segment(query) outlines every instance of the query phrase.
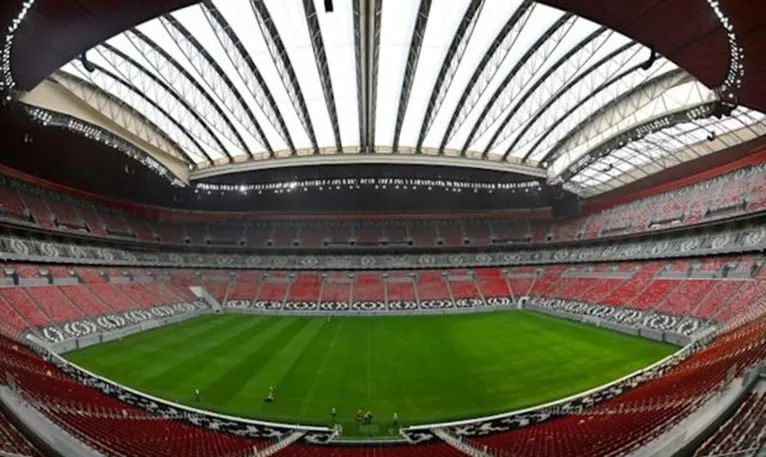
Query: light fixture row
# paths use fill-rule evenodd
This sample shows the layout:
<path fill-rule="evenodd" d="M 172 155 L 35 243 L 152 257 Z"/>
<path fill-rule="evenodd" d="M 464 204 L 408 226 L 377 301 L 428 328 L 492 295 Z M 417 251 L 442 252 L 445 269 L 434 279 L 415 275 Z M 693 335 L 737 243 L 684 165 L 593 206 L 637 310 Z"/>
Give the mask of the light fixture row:
<path fill-rule="evenodd" d="M 506 183 L 477 182 L 405 178 L 336 178 L 299 181 L 293 181 L 270 183 L 238 184 L 199 183 L 195 185 L 195 193 L 237 193 L 246 194 L 250 192 L 259 192 L 288 193 L 293 191 L 338 190 L 347 189 L 352 190 L 364 187 L 380 190 L 432 190 L 437 189 L 455 192 L 472 191 L 476 192 L 481 191 L 514 191 L 519 190 L 527 192 L 540 190 L 541 186 L 540 181 L 530 181 Z"/>
<path fill-rule="evenodd" d="M 11 54 L 16 31 L 23 22 L 28 13 L 34 5 L 36 0 L 25 0 L 22 4 L 22 8 L 16 15 L 7 29 L 4 39 L 2 53 L 0 60 L 0 91 L 8 91 L 14 89 L 16 85 L 11 69 Z M 5 101 L 11 101 L 11 95 L 7 93 Z"/>
<path fill-rule="evenodd" d="M 174 187 L 185 187 L 188 185 L 179 179 L 162 164 L 132 144 L 96 126 L 76 119 L 69 116 L 38 108 L 26 108 L 32 120 L 45 127 L 55 127 L 64 129 L 117 150 L 169 181 Z"/>
<path fill-rule="evenodd" d="M 744 49 L 740 46 L 738 38 L 734 30 L 734 26 L 732 21 L 723 10 L 720 0 L 707 0 L 708 4 L 713 11 L 721 25 L 726 31 L 730 54 L 728 71 L 721 88 L 723 93 L 732 93 L 741 87 L 744 74 Z"/>

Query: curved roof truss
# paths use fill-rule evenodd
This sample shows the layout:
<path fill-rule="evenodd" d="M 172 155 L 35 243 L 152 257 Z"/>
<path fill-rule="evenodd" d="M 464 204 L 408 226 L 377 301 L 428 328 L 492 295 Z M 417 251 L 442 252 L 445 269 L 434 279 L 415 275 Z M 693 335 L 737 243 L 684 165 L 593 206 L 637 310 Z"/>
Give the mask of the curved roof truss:
<path fill-rule="evenodd" d="M 212 30 L 230 62 L 252 99 L 263 114 L 271 127 L 275 129 L 280 138 L 294 156 L 296 152 L 294 144 L 282 114 L 275 100 L 273 95 L 260 72 L 239 37 L 233 30 L 231 26 L 215 5 L 210 1 L 204 1 L 202 5 L 202 10 Z M 233 87 L 229 87 L 233 91 L 237 91 Z"/>
<path fill-rule="evenodd" d="M 186 151 L 193 150 L 201 156 L 202 147 L 177 120 L 172 117 L 166 110 L 152 99 L 146 96 L 132 84 L 110 71 L 96 64 L 92 64 L 99 75 L 107 78 L 120 86 L 120 90 L 125 90 L 138 97 L 158 112 L 175 127 L 175 136 L 180 138 L 180 143 L 171 137 L 171 129 L 163 129 L 125 101 L 125 97 L 117 97 L 94 81 L 95 74 L 78 67 L 82 77 L 59 71 L 50 78 L 56 82 L 118 125 L 139 138 L 171 156 L 184 159 L 187 163 L 193 163 L 192 157 Z M 123 110 L 127 110 L 131 114 L 126 116 Z"/>
<path fill-rule="evenodd" d="M 221 106 L 225 107 L 227 111 L 241 128 L 237 129 L 229 118 L 227 123 L 235 132 L 240 140 L 244 135 L 254 140 L 259 148 L 265 148 L 272 156 L 274 152 L 260 124 L 240 93 L 236 90 L 232 81 L 194 36 L 172 15 L 160 16 L 161 23 L 178 48 L 193 66 L 203 83 L 215 99 L 218 112 L 222 112 Z M 241 140 L 245 145 L 245 152 L 252 158 L 252 143 Z"/>
<path fill-rule="evenodd" d="M 196 137 L 199 142 L 204 145 L 202 152 L 211 166 L 215 164 L 211 149 L 218 152 L 218 158 L 228 154 L 223 144 L 203 118 L 191 105 L 186 99 L 181 96 L 168 84 L 131 57 L 109 44 L 105 43 L 97 48 L 98 55 L 113 68 L 116 72 L 136 86 L 139 90 L 156 101 L 161 105 L 168 104 L 167 112 L 178 119 L 185 119 L 191 121 L 187 130 Z"/>
<path fill-rule="evenodd" d="M 315 163 L 308 155 L 330 162 L 359 162 L 360 153 L 377 155 L 373 162 L 410 160 L 471 166 L 477 161 L 490 163 L 491 168 L 545 175 L 553 182 L 575 180 L 611 154 L 610 140 L 624 135 L 635 142 L 647 136 L 629 136 L 658 118 L 681 122 L 680 114 L 718 102 L 718 95 L 677 68 L 672 62 L 608 28 L 534 0 L 476 0 L 389 2 L 378 0 L 337 0 L 334 13 L 325 13 L 322 0 L 207 0 L 155 19 L 116 36 L 96 48 L 93 62 L 123 79 L 167 112 L 167 116 L 126 89 L 113 89 L 110 95 L 130 97 L 129 104 L 186 151 L 185 159 L 195 169 L 192 179 L 240 170 Z M 669 148 L 667 141 L 643 140 L 636 158 L 661 156 L 664 165 L 683 163 L 684 157 L 675 159 L 681 148 Z M 722 126 L 758 132 L 747 119 L 760 113 L 744 112 L 736 123 Z M 180 124 L 189 136 L 177 131 Z M 651 146 L 657 155 L 643 150 Z M 79 69 L 75 75 L 88 79 Z"/>
<path fill-rule="evenodd" d="M 479 14 L 484 4 L 484 0 L 474 0 L 469 4 L 458 29 L 454 36 L 443 62 L 429 100 L 416 147 L 416 151 L 420 151 L 427 134 L 433 124 L 435 114 L 439 112 L 451 84 L 459 67 L 479 18 Z"/>
<path fill-rule="evenodd" d="M 575 74 L 581 68 L 582 60 L 586 61 L 595 55 L 594 50 L 599 48 L 610 38 L 606 28 L 600 28 L 585 38 L 566 54 L 556 62 L 521 96 L 507 113 L 484 150 L 483 155 L 486 156 L 493 149 L 511 135 L 514 127 L 524 122 L 529 118 L 522 115 L 516 117 L 517 113 L 522 114 L 521 110 L 528 106 L 527 102 L 541 89 L 545 88 L 548 82 L 554 80 L 554 76 L 559 76 L 561 83 L 567 79 L 567 70 L 573 70 L 569 73 Z M 502 159 L 506 160 L 511 151 L 509 150 L 504 154 Z M 515 126 L 510 122 L 515 119 L 519 119 Z M 574 63 L 574 68 L 567 63 Z M 556 84 L 557 80 L 552 82 Z"/>
<path fill-rule="evenodd" d="M 200 82 L 165 50 L 148 37 L 136 29 L 126 32 L 125 37 L 146 60 L 157 76 L 163 80 L 169 88 L 174 91 L 196 112 L 198 116 L 212 128 L 222 145 L 221 149 L 227 157 L 229 161 L 233 160 L 231 149 L 238 148 L 242 151 L 247 151 L 247 146 L 244 140 L 225 113 L 223 108 L 217 103 Z"/>
<path fill-rule="evenodd" d="M 423 42 L 423 37 L 427 23 L 432 0 L 421 0 L 408 54 L 396 119 L 396 123 L 393 140 L 393 152 L 398 152 L 401 131 L 410 98 L 413 83 Z"/>
<path fill-rule="evenodd" d="M 710 117 L 683 121 L 626 144 L 588 164 L 570 179 L 566 186 L 583 196 L 588 197 L 612 190 L 624 185 L 687 161 L 699 158 L 757 138 L 766 134 L 766 116 L 758 112 L 744 108 L 738 108 L 729 116 L 720 118 Z"/>
<path fill-rule="evenodd" d="M 250 0 L 250 4 L 255 15 L 259 29 L 266 43 L 269 52 L 286 91 L 306 133 L 309 137 L 315 154 L 319 153 L 319 148 L 313 126 L 302 90 L 291 61 L 288 55 L 280 35 L 272 19 L 265 2 L 257 0 Z"/>

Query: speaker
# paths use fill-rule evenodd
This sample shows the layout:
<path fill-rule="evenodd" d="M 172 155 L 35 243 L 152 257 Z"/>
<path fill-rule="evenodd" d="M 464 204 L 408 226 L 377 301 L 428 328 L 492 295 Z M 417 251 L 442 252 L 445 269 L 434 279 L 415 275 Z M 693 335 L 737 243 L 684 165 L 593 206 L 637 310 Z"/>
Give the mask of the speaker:
<path fill-rule="evenodd" d="M 96 69 L 94 65 L 87 59 L 86 53 L 84 53 L 80 55 L 80 60 L 82 64 L 86 71 L 90 72 L 88 73 L 93 73 Z"/>
<path fill-rule="evenodd" d="M 325 11 L 329 13 L 334 11 L 333 4 L 333 0 L 324 0 Z"/>
<path fill-rule="evenodd" d="M 645 71 L 650 69 L 656 60 L 657 58 L 657 54 L 654 45 L 649 45 L 650 55 L 648 59 L 641 65 L 641 69 Z"/>
<path fill-rule="evenodd" d="M 578 216 L 580 213 L 580 200 L 578 195 L 569 192 L 559 191 L 559 193 L 554 196 L 551 201 L 552 213 L 555 218 L 568 218 Z"/>

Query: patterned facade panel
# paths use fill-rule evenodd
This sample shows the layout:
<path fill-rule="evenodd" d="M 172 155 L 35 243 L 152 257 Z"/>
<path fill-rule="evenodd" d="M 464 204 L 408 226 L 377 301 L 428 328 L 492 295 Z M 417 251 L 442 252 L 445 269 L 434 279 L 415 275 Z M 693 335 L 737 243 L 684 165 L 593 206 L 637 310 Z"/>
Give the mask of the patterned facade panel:
<path fill-rule="evenodd" d="M 75 320 L 64 323 L 51 324 L 37 329 L 47 341 L 54 343 L 71 339 L 80 338 L 130 327 L 154 320 L 160 320 L 183 315 L 207 308 L 205 304 L 201 302 L 194 303 L 178 303 L 170 305 L 162 305 L 151 308 L 138 309 Z"/>
<path fill-rule="evenodd" d="M 688 336 L 692 335 L 712 325 L 712 323 L 694 317 L 666 314 L 657 312 L 620 307 L 615 307 L 575 301 L 552 298 L 535 298 L 529 302 L 536 307 L 563 312 L 569 315 L 580 316 L 584 319 L 592 319 L 599 322 L 607 322 L 637 328 L 642 328 L 664 332 L 671 332 Z"/>
<path fill-rule="evenodd" d="M 479 253 L 409 254 L 309 255 L 205 254 L 182 252 L 140 252 L 124 249 L 57 243 L 8 236 L 0 242 L 0 258 L 5 260 L 62 263 L 197 268 L 233 268 L 293 270 L 371 270 L 404 269 L 467 268 L 497 266 L 539 265 L 558 263 L 588 263 L 596 261 L 622 261 L 652 259 L 668 257 L 689 257 L 725 253 L 754 251 L 766 248 L 766 226 L 753 226 L 742 228 L 723 227 L 706 234 L 681 234 L 661 238 L 609 243 L 593 246 L 574 246 L 555 248 L 536 247 L 516 248 L 509 247 L 506 251 Z"/>

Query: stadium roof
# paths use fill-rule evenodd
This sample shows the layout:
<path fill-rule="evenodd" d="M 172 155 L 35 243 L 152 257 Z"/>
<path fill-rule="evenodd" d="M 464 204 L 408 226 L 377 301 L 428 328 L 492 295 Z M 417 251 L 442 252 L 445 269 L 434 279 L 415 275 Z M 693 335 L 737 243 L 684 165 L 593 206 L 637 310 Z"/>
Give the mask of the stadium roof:
<path fill-rule="evenodd" d="M 607 191 L 660 170 L 751 139 L 764 134 L 763 114 L 742 106 L 723 119 L 716 118 L 741 75 L 732 60 L 722 85 L 710 88 L 660 55 L 651 60 L 654 50 L 602 25 L 541 3 L 524 0 L 491 0 L 335 1 L 335 12 L 325 13 L 322 0 L 220 0 L 192 5 L 129 29 L 88 51 L 85 59 L 74 59 L 49 78 L 142 139 L 147 128 L 160 133 L 152 143 L 160 152 L 185 162 L 191 170 L 190 179 L 276 166 L 348 162 L 427 163 L 472 166 L 546 176 L 551 183 L 567 182 L 571 190 L 586 196 Z M 125 116 L 125 110 L 104 109 L 117 103 L 138 116 Z M 715 18 L 717 2 L 708 5 Z"/>

